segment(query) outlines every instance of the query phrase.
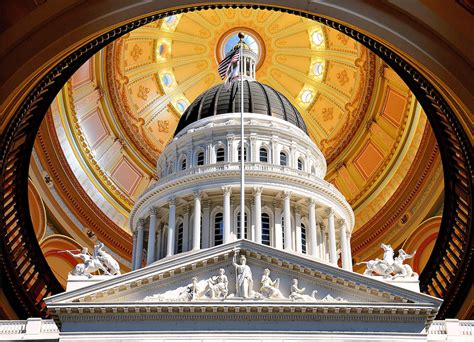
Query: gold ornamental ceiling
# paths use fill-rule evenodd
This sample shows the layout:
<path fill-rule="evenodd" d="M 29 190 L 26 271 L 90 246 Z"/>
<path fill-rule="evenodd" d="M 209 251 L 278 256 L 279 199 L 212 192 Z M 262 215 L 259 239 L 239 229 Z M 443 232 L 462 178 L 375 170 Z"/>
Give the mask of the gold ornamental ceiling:
<path fill-rule="evenodd" d="M 257 80 L 271 86 L 286 96 L 302 114 L 310 136 L 324 154 L 328 163 L 327 179 L 344 194 L 353 207 L 356 217 L 356 230 L 374 237 L 378 234 L 376 218 L 391 214 L 397 219 L 389 224 L 403 226 L 403 233 L 391 229 L 394 245 L 401 245 L 427 215 L 438 213 L 443 190 L 441 165 L 435 142 L 431 143 L 432 133 L 423 111 L 405 83 L 374 54 L 347 36 L 313 21 L 289 14 L 264 10 L 242 9 L 220 9 L 193 12 L 166 18 L 133 31 L 102 50 L 81 67 L 58 95 L 37 139 L 33 161 L 34 180 L 50 176 L 52 184 L 43 185 L 43 196 L 50 197 L 50 202 L 70 209 L 64 216 L 78 215 L 78 221 L 56 218 L 62 214 L 50 209 L 51 225 L 68 226 L 61 232 L 83 242 L 91 232 L 105 237 L 127 232 L 128 214 L 139 195 L 156 181 L 156 160 L 173 135 L 181 114 L 198 95 L 222 81 L 217 72 L 217 64 L 234 41 L 236 33 L 243 31 L 247 36 L 247 44 L 258 53 Z M 403 213 L 390 206 L 405 197 L 407 183 L 420 168 L 428 168 L 420 177 L 431 176 L 429 182 L 424 179 L 410 199 L 419 199 L 418 205 L 405 205 Z M 74 196 L 87 200 L 87 210 L 72 204 Z M 70 182 L 55 177 L 57 168 L 63 170 Z M 428 160 L 419 157 L 427 148 L 434 157 Z M 118 254 L 126 256 L 128 249 L 117 246 Z M 65 231 L 77 229 L 81 233 L 76 236 Z M 56 149 L 57 161 L 53 161 L 51 149 Z M 89 221 L 81 221 L 80 216 L 88 216 Z M 407 216 L 399 222 L 398 215 Z"/>

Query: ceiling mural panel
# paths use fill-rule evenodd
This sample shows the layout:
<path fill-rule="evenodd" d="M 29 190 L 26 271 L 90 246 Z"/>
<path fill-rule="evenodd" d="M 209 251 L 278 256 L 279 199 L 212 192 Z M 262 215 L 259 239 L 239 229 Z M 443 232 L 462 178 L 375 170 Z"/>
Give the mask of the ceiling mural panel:
<path fill-rule="evenodd" d="M 356 215 L 355 240 L 363 236 L 370 242 L 390 235 L 397 244 L 403 243 L 429 215 L 429 211 L 420 211 L 420 205 L 413 202 L 416 198 L 430 208 L 440 203 L 422 194 L 437 186 L 437 195 L 442 196 L 442 170 L 436 143 L 432 139 L 431 129 L 419 104 L 401 79 L 375 55 L 346 35 L 302 17 L 273 11 L 231 8 L 186 13 L 165 18 L 133 31 L 103 49 L 80 68 L 54 101 L 51 111 L 52 119 L 45 123 L 45 130 L 54 134 L 66 162 L 61 167 L 76 178 L 69 183 L 71 192 L 78 182 L 91 201 L 83 211 L 70 207 L 78 220 L 89 211 L 102 213 L 110 220 L 102 232 L 100 222 L 91 226 L 90 231 L 102 234 L 109 230 L 111 239 L 122 231 L 121 239 L 131 239 L 126 223 L 130 209 L 143 191 L 157 180 L 156 161 L 166 145 L 170 142 L 182 113 L 204 91 L 222 82 L 217 72 L 217 64 L 234 44 L 240 31 L 247 35 L 246 44 L 260 56 L 257 66 L 257 80 L 273 87 L 287 97 L 303 116 L 310 136 L 322 151 L 328 163 L 327 180 L 336 186 L 353 206 Z M 34 149 L 44 165 L 33 169 L 51 170 L 47 163 L 49 149 L 57 148 L 45 139 Z M 353 257 L 378 253 L 378 245 L 358 244 Z M 406 188 L 407 180 L 419 169 L 425 170 L 416 189 Z M 407 214 L 403 234 L 393 235 L 403 216 Z M 121 257 L 128 253 L 123 249 L 112 247 Z M 386 217 L 384 225 L 377 221 L 376 217 Z M 422 158 L 420 154 L 432 156 L 429 160 Z M 63 231 L 78 229 L 72 225 Z M 412 189 L 415 193 L 404 199 Z M 33 179 L 44 179 L 41 174 Z"/>

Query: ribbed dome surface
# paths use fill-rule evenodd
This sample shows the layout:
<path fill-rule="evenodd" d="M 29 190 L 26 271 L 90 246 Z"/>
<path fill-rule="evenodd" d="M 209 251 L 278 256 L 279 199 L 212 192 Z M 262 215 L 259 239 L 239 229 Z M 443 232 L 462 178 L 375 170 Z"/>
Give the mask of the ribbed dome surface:
<path fill-rule="evenodd" d="M 267 115 L 279 118 L 291 123 L 303 130 L 308 135 L 304 121 L 301 115 L 285 96 L 268 86 L 255 81 L 244 81 L 244 112 Z M 221 114 L 236 113 L 240 112 L 240 102 L 241 104 L 239 82 L 234 82 L 230 90 L 226 90 L 223 83 L 213 87 L 202 94 L 186 109 L 181 118 L 176 129 L 175 136 L 183 129 L 187 126 L 201 119 Z"/>

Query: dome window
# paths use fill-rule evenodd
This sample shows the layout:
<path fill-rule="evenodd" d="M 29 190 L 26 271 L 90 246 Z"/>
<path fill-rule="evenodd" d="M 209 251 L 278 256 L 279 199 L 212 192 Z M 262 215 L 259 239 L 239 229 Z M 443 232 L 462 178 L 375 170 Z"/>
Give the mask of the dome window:
<path fill-rule="evenodd" d="M 323 43 L 324 39 L 323 35 L 321 31 L 316 31 L 312 33 L 311 38 L 314 45 L 319 46 Z"/>
<path fill-rule="evenodd" d="M 182 253 L 183 251 L 183 239 L 184 229 L 183 222 L 180 222 L 178 225 L 177 229 L 176 240 L 176 253 Z"/>
<path fill-rule="evenodd" d="M 313 72 L 315 76 L 320 76 L 322 75 L 324 71 L 324 67 L 323 63 L 319 62 L 318 62 L 313 65 Z"/>
<path fill-rule="evenodd" d="M 244 147 L 244 161 L 248 161 L 247 156 L 247 149 L 245 145 Z M 241 148 L 239 145 L 238 150 L 238 160 L 240 163 L 241 159 Z"/>
<path fill-rule="evenodd" d="M 214 221 L 214 244 L 215 246 L 220 245 L 223 243 L 223 214 L 218 212 L 215 216 Z"/>
<path fill-rule="evenodd" d="M 169 73 L 165 73 L 164 75 L 163 73 L 162 80 L 163 84 L 167 87 L 171 86 L 173 82 L 173 80 L 170 74 Z"/>
<path fill-rule="evenodd" d="M 216 152 L 216 162 L 224 162 L 225 160 L 225 151 L 223 147 L 219 147 Z"/>
<path fill-rule="evenodd" d="M 262 147 L 263 148 L 260 148 L 259 156 L 260 162 L 264 162 L 267 163 L 268 161 L 268 150 L 266 148 Z"/>
<path fill-rule="evenodd" d="M 304 90 L 301 96 L 301 98 L 302 102 L 307 104 L 311 102 L 313 96 L 313 92 L 309 90 Z"/>
<path fill-rule="evenodd" d="M 265 213 L 262 213 L 261 217 L 262 225 L 262 244 L 269 246 L 270 244 L 270 219 L 269 214 Z"/>
<path fill-rule="evenodd" d="M 280 165 L 283 166 L 288 166 L 288 158 L 286 153 L 284 152 L 280 152 Z"/>
<path fill-rule="evenodd" d="M 182 112 L 184 112 L 187 107 L 187 105 L 185 101 L 183 100 L 178 100 L 176 104 L 177 109 Z"/>
<path fill-rule="evenodd" d="M 298 170 L 303 171 L 303 167 L 304 163 L 302 159 L 300 157 L 298 160 Z"/>
<path fill-rule="evenodd" d="M 181 161 L 181 170 L 185 170 L 187 166 L 187 161 L 185 157 L 183 157 Z"/>
<path fill-rule="evenodd" d="M 305 254 L 307 253 L 306 238 L 306 228 L 304 224 L 302 222 L 301 227 L 301 249 L 303 254 Z"/>
<path fill-rule="evenodd" d="M 202 151 L 198 153 L 197 158 L 197 165 L 200 166 L 204 165 L 204 151 L 203 153 Z"/>

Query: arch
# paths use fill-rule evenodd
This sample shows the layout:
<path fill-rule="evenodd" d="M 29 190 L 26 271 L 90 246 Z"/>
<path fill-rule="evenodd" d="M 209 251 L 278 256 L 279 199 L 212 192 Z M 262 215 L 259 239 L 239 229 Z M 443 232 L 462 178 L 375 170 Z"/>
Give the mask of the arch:
<path fill-rule="evenodd" d="M 300 156 L 299 158 L 298 156 L 297 163 L 297 169 L 301 171 L 304 171 L 305 169 L 305 163 L 304 158 Z"/>
<path fill-rule="evenodd" d="M 437 26 L 443 20 L 401 16 L 402 9 L 391 4 L 349 3 L 343 8 L 334 6 L 331 2 L 314 4 L 285 1 L 278 3 L 282 10 L 308 17 L 350 36 L 378 54 L 408 84 L 423 107 L 431 123 L 441 149 L 446 188 L 452 190 L 446 192 L 442 224 L 433 254 L 420 277 L 422 289 L 445 299 L 438 316 L 454 315 L 466 296 L 468 277 L 463 270 L 472 268 L 472 215 L 465 215 L 473 210 L 472 184 L 473 174 L 472 147 L 465 128 L 472 108 L 472 78 L 465 71 L 470 69 L 469 60 L 458 51 L 464 51 L 460 40 L 439 39 Z M 166 1 L 154 4 L 144 3 L 120 2 L 112 11 L 109 3 L 87 3 L 75 10 L 47 21 L 44 25 L 50 29 L 32 30 L 28 38 L 2 48 L 9 51 L 1 61 L 9 68 L 2 68 L 6 74 L 0 93 L 6 106 L 5 128 L 0 145 L 1 157 L 3 200 L 13 211 L 8 214 L 12 219 L 7 222 L 2 214 L 2 233 L 5 242 L 12 238 L 11 231 L 19 232 L 28 243 L 23 251 L 34 267 L 40 301 L 21 300 L 17 308 L 27 316 L 46 314 L 41 298 L 52 294 L 60 288 L 44 260 L 36 242 L 27 238 L 33 232 L 26 202 L 25 180 L 34 137 L 43 116 L 56 93 L 82 63 L 112 40 L 135 28 L 162 17 L 167 13 L 145 16 L 151 11 L 165 11 L 171 5 Z M 449 285 L 440 293 L 436 286 L 445 259 L 449 259 L 453 252 L 450 242 L 460 236 L 466 237 L 461 241 L 459 261 L 451 270 Z M 5 266 L 12 286 L 20 283 L 12 259 L 7 256 Z M 6 290 L 28 297 L 27 284 L 16 290 Z M 118 27 L 119 23 L 132 16 L 142 18 Z M 65 51 L 70 47 L 71 54 L 65 58 L 54 56 L 60 51 Z M 395 51 L 410 51 L 411 63 Z M 373 33 L 372 38 L 358 31 L 356 27 L 362 27 Z M 406 10 L 421 13 L 418 3 Z M 76 13 L 86 6 L 88 15 L 82 17 Z M 53 29 L 61 20 L 61 30 Z M 353 29 L 336 20 L 348 22 Z M 9 250 L 4 247 L 4 254 L 9 255 Z M 17 30 L 6 30 L 8 35 Z M 53 32 L 45 38 L 44 32 Z M 86 28 L 79 33 L 77 27 Z M 82 46 L 74 44 L 80 39 Z M 30 55 L 19 52 L 31 51 Z M 317 10 L 322 16 L 313 14 Z M 266 5 L 252 5 L 256 8 Z M 429 71 L 436 70 L 436 76 Z M 448 68 L 453 64 L 459 67 Z"/>
<path fill-rule="evenodd" d="M 250 230 L 251 226 L 251 211 L 249 207 L 245 207 L 245 214 L 246 224 L 245 226 L 246 230 L 243 238 L 240 234 L 239 224 L 240 222 L 240 205 L 238 205 L 234 208 L 233 215 L 233 232 L 236 239 L 244 238 L 246 239 L 250 239 L 251 234 Z"/>
<path fill-rule="evenodd" d="M 182 154 L 179 159 L 178 166 L 179 164 L 179 168 L 182 172 L 182 170 L 186 170 L 187 166 L 187 156 L 183 154 Z"/>
<path fill-rule="evenodd" d="M 197 166 L 201 166 L 205 164 L 205 152 L 204 148 L 200 147 L 199 146 L 196 150 L 194 157 L 196 167 Z"/>
<path fill-rule="evenodd" d="M 244 143 L 244 161 L 246 162 L 250 161 L 249 151 L 248 144 L 246 143 Z M 237 160 L 240 161 L 241 159 L 241 144 L 239 143 L 237 147 Z"/>
<path fill-rule="evenodd" d="M 182 217 L 178 217 L 177 221 L 176 222 L 175 244 L 175 254 L 181 253 L 183 252 L 184 240 L 184 222 Z"/>

